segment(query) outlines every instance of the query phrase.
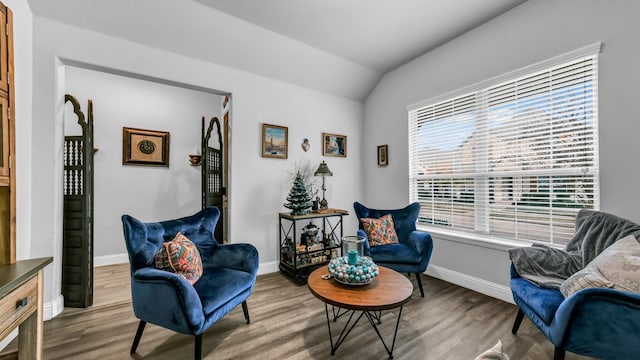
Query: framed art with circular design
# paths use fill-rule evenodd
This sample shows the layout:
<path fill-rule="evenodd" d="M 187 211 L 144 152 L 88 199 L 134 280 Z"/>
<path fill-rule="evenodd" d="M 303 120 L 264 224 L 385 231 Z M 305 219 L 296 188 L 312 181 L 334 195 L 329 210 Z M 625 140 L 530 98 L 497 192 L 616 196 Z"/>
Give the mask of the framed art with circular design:
<path fill-rule="evenodd" d="M 170 136 L 169 132 L 139 129 L 133 128 L 123 127 L 123 165 L 169 166 L 169 144 Z"/>

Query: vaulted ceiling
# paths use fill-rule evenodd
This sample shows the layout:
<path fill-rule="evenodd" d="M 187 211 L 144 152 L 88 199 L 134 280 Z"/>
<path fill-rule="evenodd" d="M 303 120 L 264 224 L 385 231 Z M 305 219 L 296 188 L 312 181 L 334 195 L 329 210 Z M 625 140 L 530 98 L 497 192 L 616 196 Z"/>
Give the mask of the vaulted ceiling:
<path fill-rule="evenodd" d="M 35 17 L 47 18 L 129 41 L 307 87 L 360 101 L 364 101 L 379 79 L 387 72 L 439 46 L 524 2 L 525 0 L 238 0 L 184 0 L 180 1 L 160 0 L 112 0 L 108 1 L 88 0 L 28 0 Z"/>

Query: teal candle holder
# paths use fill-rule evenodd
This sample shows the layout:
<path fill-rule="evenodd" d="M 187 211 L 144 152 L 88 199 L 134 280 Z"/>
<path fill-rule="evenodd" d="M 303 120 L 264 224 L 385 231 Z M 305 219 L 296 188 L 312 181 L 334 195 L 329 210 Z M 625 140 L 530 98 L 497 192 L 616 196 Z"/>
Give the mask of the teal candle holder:
<path fill-rule="evenodd" d="M 344 236 L 342 239 L 342 244 L 343 256 L 347 256 L 347 263 L 350 265 L 357 265 L 359 258 L 364 257 L 364 237 L 355 235 L 356 236 Z"/>
<path fill-rule="evenodd" d="M 357 263 L 353 265 L 349 263 L 349 254 L 345 256 L 333 259 L 329 262 L 328 269 L 329 273 L 337 282 L 348 285 L 365 285 L 371 283 L 379 274 L 378 266 L 374 263 L 370 257 L 364 256 L 357 258 Z M 350 254 L 357 254 L 354 249 Z"/>

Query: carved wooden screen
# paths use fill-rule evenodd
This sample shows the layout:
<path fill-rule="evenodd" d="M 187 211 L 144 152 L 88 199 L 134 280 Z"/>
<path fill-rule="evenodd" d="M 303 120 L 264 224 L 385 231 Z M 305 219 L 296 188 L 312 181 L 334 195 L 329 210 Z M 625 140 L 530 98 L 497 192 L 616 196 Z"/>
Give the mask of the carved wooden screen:
<path fill-rule="evenodd" d="M 64 177 L 63 186 L 64 194 L 63 227 L 62 280 L 62 291 L 65 307 L 87 307 L 93 304 L 93 160 L 93 125 L 92 102 L 88 101 L 88 122 L 86 122 L 77 99 L 70 95 L 65 95 L 65 101 L 73 104 L 74 112 L 78 118 L 78 123 L 82 128 L 82 136 L 65 136 L 63 159 L 64 159 Z"/>
<path fill-rule="evenodd" d="M 221 211 L 221 215 L 216 227 L 214 235 L 218 243 L 224 243 L 224 218 L 223 205 L 225 190 L 223 183 L 223 150 L 224 148 L 221 133 L 221 128 L 220 123 L 217 117 L 211 119 L 206 134 L 204 130 L 205 122 L 204 116 L 202 119 L 202 131 L 203 135 L 202 142 L 202 207 L 215 206 Z M 211 133 L 215 125 L 217 132 L 219 148 L 215 148 L 210 146 Z"/>

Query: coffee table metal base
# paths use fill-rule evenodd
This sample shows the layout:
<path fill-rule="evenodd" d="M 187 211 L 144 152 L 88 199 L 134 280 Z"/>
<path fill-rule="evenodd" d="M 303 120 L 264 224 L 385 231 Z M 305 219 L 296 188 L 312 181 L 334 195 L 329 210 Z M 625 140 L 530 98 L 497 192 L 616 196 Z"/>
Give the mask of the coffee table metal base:
<path fill-rule="evenodd" d="M 342 330 L 338 336 L 334 344 L 331 328 L 331 321 L 329 313 L 329 305 L 325 302 L 325 309 L 331 347 L 331 355 L 333 356 L 337 350 L 360 320 L 364 316 L 365 316 L 375 331 L 383 345 L 390 359 L 393 359 L 393 350 L 395 345 L 396 337 L 402 313 L 402 306 L 400 306 L 393 335 L 392 343 L 390 349 L 385 341 L 376 324 L 381 324 L 381 312 L 369 311 L 358 311 L 361 313 L 354 320 L 354 316 L 357 311 L 353 310 L 344 309 L 332 306 L 333 322 L 336 322 L 338 318 L 347 315 L 349 315 L 347 320 Z"/>

